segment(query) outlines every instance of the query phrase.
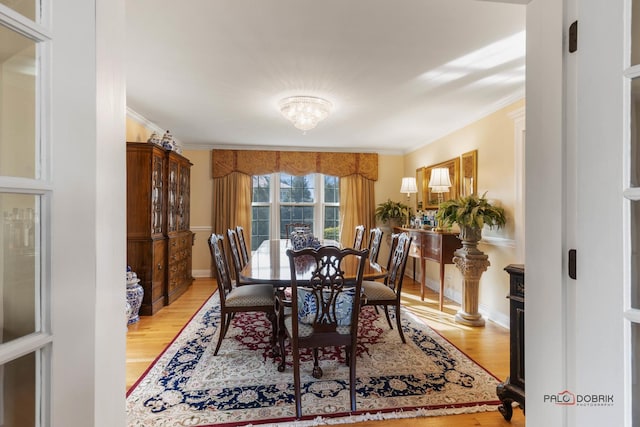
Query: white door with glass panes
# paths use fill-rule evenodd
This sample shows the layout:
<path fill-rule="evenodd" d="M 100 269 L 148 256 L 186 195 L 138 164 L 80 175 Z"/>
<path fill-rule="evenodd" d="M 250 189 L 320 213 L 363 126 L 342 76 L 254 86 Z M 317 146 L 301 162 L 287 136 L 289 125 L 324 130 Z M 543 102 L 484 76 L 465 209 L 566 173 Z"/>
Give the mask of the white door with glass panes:
<path fill-rule="evenodd" d="M 125 202 L 125 90 L 122 54 L 124 42 L 124 0 L 0 0 L 0 426 L 116 427 L 124 425 L 124 362 L 126 325 L 122 317 L 125 291 L 126 245 Z"/>
<path fill-rule="evenodd" d="M 43 156 L 47 143 L 46 134 L 44 82 L 47 78 L 47 53 L 50 48 L 50 33 L 36 22 L 42 22 L 35 2 L 15 2 L 15 11 L 0 3 L 0 38 L 2 45 L 0 60 L 0 329 L 0 386 L 3 391 L 0 395 L 0 425 L 13 426 L 34 426 L 43 412 L 40 399 L 42 391 L 47 385 L 43 373 L 49 370 L 49 349 L 53 340 L 49 328 L 48 311 L 43 298 L 43 287 L 47 285 L 42 273 L 46 268 L 47 255 L 43 243 L 48 238 L 46 229 L 42 227 L 50 213 L 48 208 L 51 195 L 51 186 L 47 168 Z"/>

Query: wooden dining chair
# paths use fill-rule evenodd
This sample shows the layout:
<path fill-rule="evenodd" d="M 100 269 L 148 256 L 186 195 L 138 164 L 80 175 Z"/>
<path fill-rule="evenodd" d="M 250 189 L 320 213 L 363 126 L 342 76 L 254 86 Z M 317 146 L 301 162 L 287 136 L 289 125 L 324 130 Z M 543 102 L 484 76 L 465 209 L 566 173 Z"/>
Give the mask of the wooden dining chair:
<path fill-rule="evenodd" d="M 277 328 L 274 304 L 274 287 L 270 284 L 252 284 L 233 288 L 228 263 L 224 249 L 223 241 L 224 237 L 213 233 L 208 240 L 209 246 L 215 267 L 218 290 L 220 298 L 220 332 L 214 355 L 218 354 L 222 341 L 226 335 L 235 313 L 242 312 L 264 312 L 272 325 L 271 344 L 275 347 Z"/>
<path fill-rule="evenodd" d="M 231 254 L 234 270 L 234 278 L 237 285 L 241 285 L 242 283 L 240 280 L 240 273 L 246 264 L 240 252 L 239 247 L 237 234 L 235 229 L 228 229 L 227 232 L 228 240 L 228 244 Z"/>
<path fill-rule="evenodd" d="M 377 263 L 379 252 L 380 247 L 382 240 L 383 232 L 380 228 L 376 227 L 371 229 L 370 232 L 368 250 L 369 248 L 369 260 L 374 263 Z"/>
<path fill-rule="evenodd" d="M 236 232 L 238 241 L 238 245 L 240 250 L 240 254 L 242 255 L 245 266 L 249 261 L 249 253 L 244 235 L 244 230 L 242 226 L 236 226 Z"/>
<path fill-rule="evenodd" d="M 318 360 L 318 347 L 344 346 L 349 370 L 351 410 L 356 411 L 356 351 L 358 322 L 361 300 L 362 277 L 369 249 L 358 251 L 351 248 L 343 249 L 333 246 L 324 246 L 316 249 L 287 250 L 291 275 L 291 301 L 278 301 L 284 297 L 284 293 L 279 293 L 276 297 L 278 307 L 290 306 L 290 314 L 280 310 L 278 339 L 280 348 L 281 362 L 277 370 L 282 372 L 285 368 L 285 354 L 284 341 L 289 338 L 292 350 L 296 413 L 297 418 L 302 417 L 300 366 L 300 350 L 304 348 L 313 348 L 314 366 L 312 375 L 318 379 L 323 375 Z M 296 271 L 300 261 L 306 266 L 310 257 L 313 270 L 309 282 L 298 282 Z M 349 262 L 355 263 L 355 277 L 345 277 L 345 265 Z"/>
<path fill-rule="evenodd" d="M 355 233 L 354 242 L 352 247 L 357 250 L 361 250 L 364 244 L 365 233 L 366 229 L 364 225 L 359 225 L 355 227 Z"/>
<path fill-rule="evenodd" d="M 412 239 L 407 233 L 400 233 L 396 234 L 392 234 L 391 245 L 391 250 L 387 267 L 388 273 L 383 282 L 373 281 L 363 281 L 362 285 L 363 291 L 366 296 L 366 301 L 365 305 L 380 306 L 384 307 L 385 315 L 390 328 L 393 329 L 388 310 L 389 305 L 395 307 L 395 315 L 398 332 L 403 343 L 406 343 L 401 324 L 400 306 L 401 292 L 405 268 L 407 263 L 409 251 Z"/>

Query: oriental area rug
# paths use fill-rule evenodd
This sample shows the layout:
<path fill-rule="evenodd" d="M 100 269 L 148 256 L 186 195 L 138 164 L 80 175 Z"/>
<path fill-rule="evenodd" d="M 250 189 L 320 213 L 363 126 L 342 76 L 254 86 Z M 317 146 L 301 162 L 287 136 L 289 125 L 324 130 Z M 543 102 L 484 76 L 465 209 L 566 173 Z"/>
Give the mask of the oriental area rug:
<path fill-rule="evenodd" d="M 269 342 L 270 324 L 263 313 L 237 313 L 216 357 L 212 356 L 219 332 L 220 298 L 216 292 L 204 305 L 148 370 L 128 392 L 126 402 L 128 427 L 279 425 L 307 426 L 399 418 L 431 416 L 496 410 L 500 403 L 496 396 L 497 379 L 420 320 L 404 309 L 402 313 L 403 330 L 407 343 L 403 345 L 396 330 L 390 330 L 382 312 L 378 315 L 372 307 L 365 307 L 360 315 L 356 371 L 357 375 L 357 412 L 350 413 L 348 370 L 344 360 L 344 350 L 329 348 L 320 351 L 320 365 L 324 373 L 321 379 L 311 377 L 313 362 L 310 352 L 301 364 L 303 418 L 296 421 L 291 355 L 287 359 L 287 370 L 279 373 Z"/>

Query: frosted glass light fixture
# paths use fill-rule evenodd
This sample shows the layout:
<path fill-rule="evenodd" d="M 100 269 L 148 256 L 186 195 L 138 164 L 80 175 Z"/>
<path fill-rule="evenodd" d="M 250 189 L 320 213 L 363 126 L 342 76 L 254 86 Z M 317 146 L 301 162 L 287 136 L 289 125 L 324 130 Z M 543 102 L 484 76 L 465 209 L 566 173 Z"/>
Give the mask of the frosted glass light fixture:
<path fill-rule="evenodd" d="M 316 127 L 319 122 L 327 118 L 331 112 L 333 105 L 328 101 L 321 98 L 309 96 L 294 96 L 282 99 L 279 103 L 279 107 L 281 114 L 293 124 L 297 128 L 305 132 Z"/>

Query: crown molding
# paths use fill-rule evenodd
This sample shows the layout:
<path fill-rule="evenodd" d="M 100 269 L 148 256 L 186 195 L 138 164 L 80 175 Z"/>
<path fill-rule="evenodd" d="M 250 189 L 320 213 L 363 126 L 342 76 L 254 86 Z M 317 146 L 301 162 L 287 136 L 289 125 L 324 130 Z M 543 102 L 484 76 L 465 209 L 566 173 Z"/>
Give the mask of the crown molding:
<path fill-rule="evenodd" d="M 308 147 L 286 146 L 271 146 L 253 145 L 231 144 L 203 143 L 186 143 L 182 145 L 184 150 L 210 150 L 214 149 L 229 150 L 243 150 L 266 151 L 291 151 L 314 152 L 335 152 L 358 153 L 375 153 L 385 155 L 403 155 L 403 150 L 376 150 L 347 147 Z"/>
<path fill-rule="evenodd" d="M 167 131 L 155 123 L 149 120 L 134 110 L 127 106 L 126 111 L 126 116 L 131 119 L 142 125 L 153 132 L 155 132 L 161 137 Z M 178 139 L 174 137 L 176 144 L 184 149 L 184 144 Z"/>

